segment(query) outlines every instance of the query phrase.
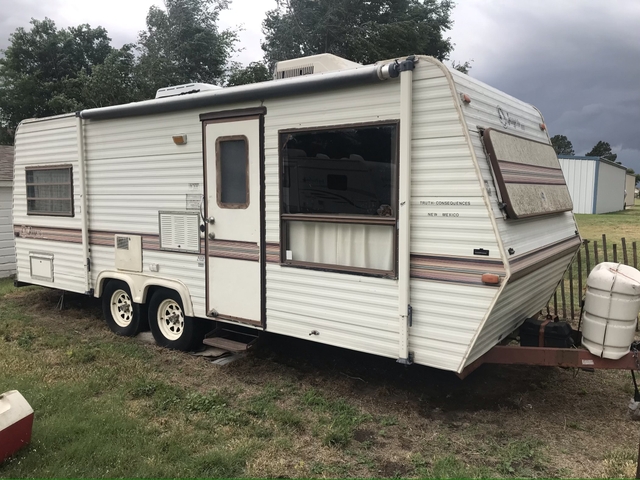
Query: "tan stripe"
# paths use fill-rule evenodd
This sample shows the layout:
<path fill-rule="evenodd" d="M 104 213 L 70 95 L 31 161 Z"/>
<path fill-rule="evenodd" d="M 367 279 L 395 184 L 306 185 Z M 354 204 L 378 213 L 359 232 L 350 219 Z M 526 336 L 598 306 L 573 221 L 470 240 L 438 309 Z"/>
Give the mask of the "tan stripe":
<path fill-rule="evenodd" d="M 266 263 L 280 263 L 280 243 L 266 243 Z"/>
<path fill-rule="evenodd" d="M 571 254 L 575 254 L 581 244 L 580 237 L 576 235 L 525 254 L 509 259 L 511 270 L 510 280 L 516 280 L 525 276 L 532 272 L 540 269 L 560 258 Z"/>
<path fill-rule="evenodd" d="M 486 285 L 481 281 L 482 274 L 489 273 L 495 274 L 501 277 L 505 276 L 504 264 L 500 260 L 482 259 L 478 258 L 419 255 L 415 254 L 411 255 L 410 274 L 412 278 L 457 283 L 477 285 Z"/>
<path fill-rule="evenodd" d="M 209 240 L 209 256 L 213 257 L 234 259 L 252 261 L 259 261 L 260 250 L 256 243 L 248 242 L 221 240 Z"/>

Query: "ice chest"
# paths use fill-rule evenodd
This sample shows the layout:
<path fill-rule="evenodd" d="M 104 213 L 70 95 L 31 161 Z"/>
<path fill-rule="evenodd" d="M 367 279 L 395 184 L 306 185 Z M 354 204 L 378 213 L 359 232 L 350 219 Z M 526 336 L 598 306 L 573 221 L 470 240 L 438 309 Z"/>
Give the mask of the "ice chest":
<path fill-rule="evenodd" d="M 568 348 L 572 347 L 574 343 L 572 337 L 572 327 L 566 322 L 560 321 L 556 322 L 544 319 L 527 318 L 520 328 L 520 346 L 561 348 Z"/>
<path fill-rule="evenodd" d="M 0 395 L 0 463 L 12 456 L 20 449 L 30 443 L 33 423 L 34 411 L 21 394 L 17 391 L 13 390 Z"/>

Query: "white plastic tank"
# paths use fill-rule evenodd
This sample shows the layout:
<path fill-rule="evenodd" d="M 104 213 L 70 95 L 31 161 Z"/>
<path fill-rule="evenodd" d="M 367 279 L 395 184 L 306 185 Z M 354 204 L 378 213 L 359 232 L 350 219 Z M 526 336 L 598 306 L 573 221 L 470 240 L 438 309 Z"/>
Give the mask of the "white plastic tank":
<path fill-rule="evenodd" d="M 598 264 L 588 276 L 584 310 L 583 327 L 583 344 L 592 354 L 609 359 L 619 359 L 628 353 L 634 338 L 638 314 L 640 310 L 640 272 L 634 268 L 623 264 L 608 262 Z"/>

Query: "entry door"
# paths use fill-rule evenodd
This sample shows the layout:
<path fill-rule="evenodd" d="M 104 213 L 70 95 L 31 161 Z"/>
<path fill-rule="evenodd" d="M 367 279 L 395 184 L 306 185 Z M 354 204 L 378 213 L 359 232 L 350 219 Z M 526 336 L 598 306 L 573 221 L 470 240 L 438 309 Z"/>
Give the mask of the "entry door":
<path fill-rule="evenodd" d="M 254 324 L 261 322 L 260 203 L 260 116 L 205 122 L 206 199 L 207 305 L 208 316 Z"/>

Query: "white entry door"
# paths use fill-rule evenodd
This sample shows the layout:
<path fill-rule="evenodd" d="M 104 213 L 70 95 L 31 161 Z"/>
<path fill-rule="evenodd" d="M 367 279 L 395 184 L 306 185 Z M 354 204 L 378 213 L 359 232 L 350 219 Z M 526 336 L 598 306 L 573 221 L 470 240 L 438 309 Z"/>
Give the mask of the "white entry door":
<path fill-rule="evenodd" d="M 261 296 L 260 193 L 261 124 L 259 116 L 204 121 L 205 143 L 206 188 L 207 294 L 207 315 L 221 319 L 256 324 L 261 322 Z"/>

